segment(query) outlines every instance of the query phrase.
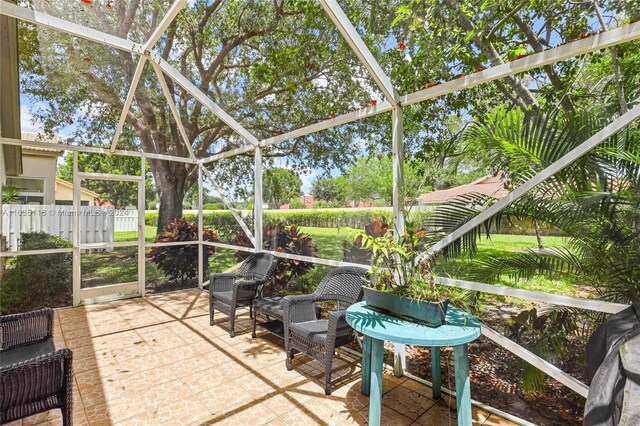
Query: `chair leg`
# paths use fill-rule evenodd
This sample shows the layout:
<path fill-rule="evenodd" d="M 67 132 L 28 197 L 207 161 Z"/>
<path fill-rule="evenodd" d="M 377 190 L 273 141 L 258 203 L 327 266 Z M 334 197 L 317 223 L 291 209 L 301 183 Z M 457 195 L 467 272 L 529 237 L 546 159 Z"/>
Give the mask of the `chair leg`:
<path fill-rule="evenodd" d="M 230 329 L 230 333 L 229 334 L 231 338 L 234 338 L 235 336 L 234 328 L 235 322 L 236 309 L 234 308 L 233 308 L 230 313 L 229 318 L 230 323 L 229 325 Z"/>
<path fill-rule="evenodd" d="M 257 317 L 257 313 L 254 313 L 252 327 L 252 338 L 255 338 L 256 336 Z"/>
<path fill-rule="evenodd" d="M 331 395 L 332 390 L 331 389 L 331 374 L 332 366 L 333 354 L 331 353 L 325 357 L 325 394 L 327 395 Z"/>
<path fill-rule="evenodd" d="M 210 304 L 210 326 L 211 326 L 215 325 L 214 316 L 214 310 L 213 304 Z"/>
<path fill-rule="evenodd" d="M 253 318 L 253 303 L 252 303 L 249 305 L 250 309 L 250 318 Z"/>
<path fill-rule="evenodd" d="M 292 361 L 294 357 L 294 353 L 293 349 L 287 351 L 286 367 L 288 371 L 291 371 L 293 369 L 292 365 Z"/>

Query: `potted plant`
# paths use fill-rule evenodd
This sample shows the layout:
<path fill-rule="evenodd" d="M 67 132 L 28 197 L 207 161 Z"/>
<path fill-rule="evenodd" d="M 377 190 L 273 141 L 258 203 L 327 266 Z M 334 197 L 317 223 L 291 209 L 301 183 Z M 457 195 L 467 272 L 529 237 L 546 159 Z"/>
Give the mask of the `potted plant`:
<path fill-rule="evenodd" d="M 435 283 L 433 272 L 434 263 L 439 253 L 427 253 L 426 230 L 418 227 L 414 222 L 406 222 L 406 232 L 396 238 L 391 232 L 380 236 L 369 235 L 365 232 L 358 233 L 356 237 L 361 243 L 364 250 L 371 250 L 371 279 L 369 285 L 364 287 L 364 296 L 366 304 L 375 309 L 398 317 L 434 327 L 438 327 L 444 323 L 449 300 L 441 294 Z"/>

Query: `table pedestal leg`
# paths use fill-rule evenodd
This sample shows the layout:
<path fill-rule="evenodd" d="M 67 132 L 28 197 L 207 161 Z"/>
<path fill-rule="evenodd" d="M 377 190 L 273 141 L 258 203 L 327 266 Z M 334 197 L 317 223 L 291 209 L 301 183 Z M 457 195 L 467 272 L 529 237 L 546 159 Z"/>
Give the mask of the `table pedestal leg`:
<path fill-rule="evenodd" d="M 364 335 L 364 339 L 362 351 L 362 369 L 361 392 L 362 394 L 368 396 L 370 393 L 371 365 L 371 337 Z"/>
<path fill-rule="evenodd" d="M 469 365 L 468 356 L 468 348 L 466 344 L 453 346 L 454 352 L 455 373 L 456 395 L 457 407 L 458 425 L 468 426 L 472 424 L 471 400 L 470 393 Z"/>
<path fill-rule="evenodd" d="M 431 347 L 431 357 L 432 379 L 432 396 L 434 400 L 441 399 L 441 374 L 440 351 L 440 347 Z"/>
<path fill-rule="evenodd" d="M 371 372 L 370 395 L 369 420 L 368 424 L 371 426 L 379 426 L 381 417 L 382 394 L 383 380 L 383 368 L 384 346 L 384 341 L 373 338 L 371 340 Z"/>

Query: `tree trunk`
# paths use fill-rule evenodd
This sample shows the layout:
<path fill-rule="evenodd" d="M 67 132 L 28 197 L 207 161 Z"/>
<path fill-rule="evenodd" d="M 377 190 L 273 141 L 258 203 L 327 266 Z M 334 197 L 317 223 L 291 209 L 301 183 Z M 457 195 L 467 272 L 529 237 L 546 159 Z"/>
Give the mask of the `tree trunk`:
<path fill-rule="evenodd" d="M 185 194 L 188 187 L 187 182 L 189 174 L 187 169 L 183 163 L 173 163 L 168 161 L 156 160 L 149 160 L 149 164 L 156 182 L 158 188 L 159 204 L 159 213 L 157 227 L 157 232 L 160 233 L 164 227 L 170 224 L 174 219 L 182 217 L 182 203 Z"/>
<path fill-rule="evenodd" d="M 538 250 L 542 251 L 543 249 L 544 251 L 544 247 L 539 228 L 538 223 L 535 219 L 533 222 L 536 238 L 537 240 Z"/>

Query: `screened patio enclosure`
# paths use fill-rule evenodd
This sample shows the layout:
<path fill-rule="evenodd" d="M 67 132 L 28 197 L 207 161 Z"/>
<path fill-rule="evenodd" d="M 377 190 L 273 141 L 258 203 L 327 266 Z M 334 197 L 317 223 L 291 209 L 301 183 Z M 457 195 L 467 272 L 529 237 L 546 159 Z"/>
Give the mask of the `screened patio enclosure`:
<path fill-rule="evenodd" d="M 145 296 L 147 248 L 198 245 L 199 259 L 197 280 L 200 289 L 208 283 L 203 256 L 206 247 L 245 252 L 265 250 L 263 238 L 265 201 L 263 175 L 274 148 L 287 143 L 304 143 L 306 137 L 323 137 L 327 131 L 379 116 L 391 121 L 389 146 L 393 186 L 391 209 L 392 223 L 397 233 L 404 233 L 406 202 L 403 189 L 405 155 L 415 155 L 404 147 L 404 111 L 422 103 L 446 101 L 447 96 L 507 79 L 571 59 L 588 55 L 640 39 L 640 21 L 591 34 L 507 61 L 495 61 L 472 72 L 432 84 L 423 84 L 410 93 L 398 93 L 390 74 L 397 78 L 398 70 L 381 67 L 376 56 L 399 41 L 387 37 L 382 47 L 373 45 L 363 32 L 364 24 L 356 21 L 334 0 L 320 0 L 326 23 L 337 39 L 353 53 L 353 62 L 347 65 L 361 76 L 350 82 L 371 95 L 372 101 L 360 106 L 355 98 L 349 108 L 337 106 L 336 114 L 299 127 L 293 111 L 298 105 L 291 106 L 291 122 L 271 123 L 262 130 L 249 130 L 248 113 L 235 117 L 222 106 L 231 100 L 224 92 L 238 90 L 247 82 L 241 81 L 234 87 L 220 87 L 216 93 L 203 87 L 188 64 L 177 64 L 174 57 L 163 51 L 172 23 L 184 13 L 186 23 L 195 6 L 185 0 L 161 1 L 153 16 L 140 14 L 124 37 L 116 17 L 108 15 L 109 10 L 118 8 L 117 2 L 33 2 L 32 9 L 0 0 L 0 13 L 28 25 L 42 36 L 41 43 L 59 38 L 69 38 L 82 49 L 91 46 L 80 64 L 70 64 L 66 71 L 85 65 L 100 68 L 93 57 L 127 55 L 135 59 L 135 68 L 125 93 L 120 93 L 122 106 L 119 116 L 114 118 L 109 147 L 62 144 L 60 148 L 73 153 L 73 245 L 67 248 L 8 251 L 0 254 L 4 258 L 72 252 L 73 306 Z M 199 230 L 197 242 L 148 242 L 145 237 L 145 181 L 149 162 L 191 167 L 197 183 L 197 219 Z M 137 192 L 137 238 L 126 241 L 87 244 L 81 242 L 80 189 L 87 180 L 128 181 Z M 634 101 L 626 112 L 616 117 L 563 156 L 434 244 L 429 251 L 434 252 L 443 249 L 517 201 L 538 185 L 583 157 L 587 153 L 637 121 L 640 116 L 640 104 Z M 166 119 L 175 124 L 179 143 L 167 150 L 121 149 L 120 142 L 123 133 L 132 132 L 131 108 L 139 108 L 136 94 L 145 87 L 141 81 L 145 69 L 152 70 L 170 113 Z M 588 298 L 554 294 L 441 276 L 436 283 L 484 293 L 604 313 L 617 313 L 627 305 Z M 126 248 L 137 258 L 136 281 L 115 283 L 91 287 L 83 286 L 82 258 L 87 250 Z M 245 234 L 254 248 L 234 244 L 232 240 L 205 241 L 203 234 L 205 221 L 204 192 L 211 192 L 220 197 L 236 221 L 236 230 Z M 584 398 L 588 395 L 588 386 L 487 325 L 482 325 L 482 335 L 537 368 Z M 194 144 L 179 110 L 194 108 L 194 104 L 218 122 L 227 144 L 221 149 L 217 144 L 202 151 Z M 252 214 L 246 215 L 234 207 L 227 191 L 235 177 L 216 174 L 216 166 L 235 159 L 252 162 L 252 176 L 244 176 L 253 193 Z M 133 157 L 140 163 L 140 175 L 118 174 L 81 170 L 78 160 L 80 154 Z M 362 264 L 320 257 L 303 256 L 268 250 L 278 257 L 332 267 Z M 1 137 L 1 144 L 47 149 L 48 143 Z M 401 376 L 406 368 L 405 348 L 396 347 L 394 371 Z M 321 90 L 323 83 L 316 82 L 316 89 Z M 181 105 L 180 98 L 189 99 Z"/>

